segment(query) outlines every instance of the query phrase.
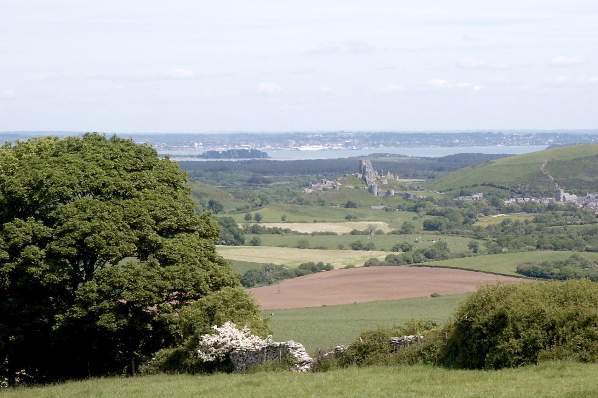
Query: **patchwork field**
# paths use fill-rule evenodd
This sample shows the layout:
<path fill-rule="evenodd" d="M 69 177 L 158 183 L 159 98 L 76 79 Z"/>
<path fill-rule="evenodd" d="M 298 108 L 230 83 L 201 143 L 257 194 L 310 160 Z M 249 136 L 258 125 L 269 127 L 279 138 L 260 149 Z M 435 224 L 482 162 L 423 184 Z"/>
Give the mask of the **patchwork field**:
<path fill-rule="evenodd" d="M 98 398 L 185 398 L 208 397 L 213 398 L 314 397 L 347 398 L 354 397 L 385 398 L 389 397 L 402 398 L 424 397 L 429 398 L 565 398 L 590 398 L 598 396 L 598 364 L 585 364 L 565 362 L 553 362 L 540 365 L 493 371 L 452 370 L 428 366 L 417 366 L 350 368 L 322 373 L 261 372 L 245 374 L 185 375 L 162 375 L 139 377 L 113 377 L 70 382 L 42 387 L 20 388 L 0 393 L 3 398 L 73 398 L 77 397 Z"/>
<path fill-rule="evenodd" d="M 372 209 L 368 207 L 350 208 L 346 208 L 338 206 L 307 206 L 288 204 L 275 204 L 263 208 L 258 211 L 248 212 L 253 215 L 258 212 L 262 215 L 264 223 L 275 223 L 282 222 L 283 215 L 289 223 L 333 222 L 345 222 L 347 214 L 359 221 L 382 221 L 386 222 L 393 227 L 399 227 L 404 221 L 409 221 L 415 224 L 419 229 L 421 226 L 421 218 L 416 213 L 399 211 L 388 212 L 383 210 Z M 238 213 L 230 215 L 239 223 L 245 223 L 244 217 L 246 213 Z M 366 194 L 373 198 L 370 194 Z"/>
<path fill-rule="evenodd" d="M 296 266 L 308 262 L 322 262 L 329 263 L 336 267 L 340 268 L 349 265 L 358 266 L 362 266 L 365 261 L 373 257 L 382 259 L 390 253 L 382 251 L 364 251 L 342 250 L 304 249 L 263 246 L 218 246 L 217 251 L 221 256 L 228 260 L 253 263 L 267 263 L 292 266 Z"/>
<path fill-rule="evenodd" d="M 412 267 L 366 267 L 350 269 L 342 269 L 319 273 L 297 278 L 285 280 L 278 284 L 250 289 L 248 290 L 256 299 L 259 305 L 265 310 L 274 309 L 299 308 L 355 303 L 382 300 L 394 300 L 408 298 L 429 296 L 433 293 L 444 294 L 451 294 L 471 292 L 483 285 L 497 283 L 521 283 L 524 279 L 476 272 L 442 268 Z"/>
<path fill-rule="evenodd" d="M 340 244 L 344 248 L 349 249 L 352 242 L 360 241 L 364 243 L 373 242 L 377 250 L 389 251 L 398 243 L 408 243 L 413 245 L 415 249 L 422 248 L 427 248 L 440 239 L 448 243 L 450 251 L 456 253 L 462 253 L 470 251 L 467 246 L 472 239 L 458 236 L 431 234 L 412 234 L 396 235 L 392 234 L 380 235 L 373 235 L 370 240 L 368 236 L 352 235 L 319 235 L 311 236 L 307 235 L 277 234 L 262 234 L 258 235 L 246 235 L 246 241 L 254 237 L 259 237 L 263 245 L 269 246 L 290 247 L 297 247 L 300 242 L 307 242 L 309 247 L 323 249 L 338 249 Z M 479 241 L 482 247 L 482 241 Z"/>
<path fill-rule="evenodd" d="M 519 252 L 478 256 L 428 262 L 423 265 L 432 267 L 437 266 L 464 269 L 503 274 L 508 275 L 517 275 L 516 270 L 517 265 L 529 262 L 538 262 L 554 260 L 563 260 L 569 257 L 573 254 L 577 254 L 594 260 L 598 260 L 598 253 L 588 252 L 554 251 L 532 251 L 530 252 Z"/>
<path fill-rule="evenodd" d="M 389 327 L 401 325 L 412 319 L 431 320 L 441 323 L 448 319 L 460 302 L 464 299 L 467 295 L 447 295 L 433 298 L 429 297 L 327 306 L 293 309 L 264 311 L 264 317 L 267 318 L 275 340 L 282 341 L 291 340 L 300 341 L 310 352 L 314 352 L 318 349 L 328 349 L 340 344 L 350 344 L 362 331 L 375 329 L 379 327 Z"/>
<path fill-rule="evenodd" d="M 365 231 L 371 226 L 386 232 L 392 231 L 388 223 L 380 221 L 361 221 L 359 222 L 336 222 L 290 223 L 261 223 L 262 226 L 273 228 L 282 228 L 289 229 L 296 232 L 302 233 L 325 232 L 333 232 L 339 234 L 347 234 L 354 230 Z"/>

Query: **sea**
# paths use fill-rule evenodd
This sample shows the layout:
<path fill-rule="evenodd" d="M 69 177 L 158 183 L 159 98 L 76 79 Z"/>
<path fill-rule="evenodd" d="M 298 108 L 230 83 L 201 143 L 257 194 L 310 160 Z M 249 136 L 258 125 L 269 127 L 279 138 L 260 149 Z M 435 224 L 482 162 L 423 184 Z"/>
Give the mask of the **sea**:
<path fill-rule="evenodd" d="M 278 150 L 266 150 L 270 157 L 269 160 L 306 160 L 343 158 L 365 156 L 375 153 L 380 153 L 402 155 L 414 157 L 440 157 L 457 154 L 466 153 L 501 154 L 513 155 L 522 154 L 544 150 L 549 146 L 545 145 L 535 145 L 509 146 L 495 145 L 493 146 L 434 146 L 368 147 L 356 149 L 325 149 L 303 150 L 282 149 Z M 172 160 L 183 161 L 197 161 L 216 160 L 214 159 L 203 159 L 193 156 L 200 153 L 191 153 L 188 151 L 169 151 L 168 155 Z M 232 160 L 230 159 L 218 159 L 221 160 Z"/>

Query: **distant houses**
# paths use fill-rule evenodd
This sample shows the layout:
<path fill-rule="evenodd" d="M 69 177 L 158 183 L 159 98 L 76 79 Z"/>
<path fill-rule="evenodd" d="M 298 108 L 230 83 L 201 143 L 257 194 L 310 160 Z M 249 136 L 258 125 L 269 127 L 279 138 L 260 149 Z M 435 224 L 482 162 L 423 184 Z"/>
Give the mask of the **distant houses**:
<path fill-rule="evenodd" d="M 325 179 L 321 179 L 320 181 L 311 184 L 310 187 L 304 188 L 304 193 L 311 193 L 315 191 L 322 191 L 339 190 L 342 185 L 340 182 L 332 180 Z"/>
<path fill-rule="evenodd" d="M 577 207 L 591 209 L 598 212 L 598 193 L 588 193 L 582 196 L 566 192 L 564 189 L 556 187 L 554 197 L 544 197 L 540 198 L 534 197 L 516 197 L 508 199 L 503 202 L 507 205 L 532 203 L 545 204 L 569 204 L 577 206 Z"/>

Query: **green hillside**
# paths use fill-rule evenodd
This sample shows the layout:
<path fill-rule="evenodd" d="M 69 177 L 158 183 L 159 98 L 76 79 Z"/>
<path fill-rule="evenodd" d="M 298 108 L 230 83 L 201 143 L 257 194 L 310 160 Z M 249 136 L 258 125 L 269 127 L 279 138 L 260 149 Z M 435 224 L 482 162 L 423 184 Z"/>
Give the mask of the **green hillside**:
<path fill-rule="evenodd" d="M 449 174 L 433 182 L 432 188 L 441 191 L 454 191 L 465 189 L 484 191 L 498 188 L 520 193 L 541 194 L 553 194 L 555 182 L 568 191 L 575 193 L 584 193 L 590 191 L 598 191 L 598 144 L 588 144 L 548 149 L 543 151 L 496 160 L 480 166 L 466 168 Z"/>

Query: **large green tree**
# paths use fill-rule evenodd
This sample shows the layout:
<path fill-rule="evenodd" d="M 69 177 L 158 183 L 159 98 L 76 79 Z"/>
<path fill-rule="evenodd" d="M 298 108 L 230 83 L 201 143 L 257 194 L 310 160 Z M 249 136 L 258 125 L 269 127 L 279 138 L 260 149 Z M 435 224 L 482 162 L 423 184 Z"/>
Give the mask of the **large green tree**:
<path fill-rule="evenodd" d="M 128 371 L 133 373 L 140 362 L 159 349 L 176 343 L 180 336 L 177 324 L 178 313 L 184 306 L 223 288 L 238 286 L 238 281 L 224 260 L 215 254 L 214 244 L 218 237 L 218 227 L 208 214 L 196 214 L 184 174 L 174 162 L 159 158 L 153 148 L 114 137 L 108 139 L 96 133 L 80 137 L 59 138 L 47 137 L 4 145 L 0 151 L 0 367 L 12 379 L 16 371 L 23 369 L 39 381 Z"/>

